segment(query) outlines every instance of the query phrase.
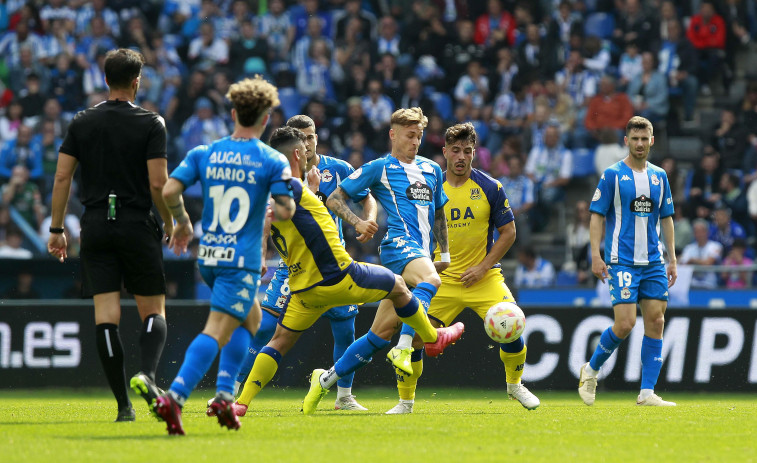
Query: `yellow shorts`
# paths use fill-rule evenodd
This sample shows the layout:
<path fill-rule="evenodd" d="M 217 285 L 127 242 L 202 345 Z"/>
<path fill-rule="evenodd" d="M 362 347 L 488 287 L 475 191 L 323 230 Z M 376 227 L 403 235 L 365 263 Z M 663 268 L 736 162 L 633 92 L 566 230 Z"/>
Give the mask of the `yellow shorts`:
<path fill-rule="evenodd" d="M 292 294 L 290 299 L 279 318 L 279 324 L 292 331 L 303 331 L 309 328 L 324 313 L 333 307 L 379 301 L 387 297 L 394 287 L 395 281 L 395 275 L 389 270 L 381 266 L 359 262 L 353 262 L 342 280 L 335 284 L 326 286 L 322 285 L 316 286 L 304 291 Z"/>
<path fill-rule="evenodd" d="M 435 319 L 447 327 L 466 307 L 472 309 L 483 319 L 491 306 L 504 301 L 515 302 L 513 297 L 502 276 L 500 269 L 495 268 L 489 270 L 481 280 L 471 287 L 464 287 L 460 281 L 442 275 L 442 284 L 437 293 L 431 301 L 428 313 L 429 318 Z"/>

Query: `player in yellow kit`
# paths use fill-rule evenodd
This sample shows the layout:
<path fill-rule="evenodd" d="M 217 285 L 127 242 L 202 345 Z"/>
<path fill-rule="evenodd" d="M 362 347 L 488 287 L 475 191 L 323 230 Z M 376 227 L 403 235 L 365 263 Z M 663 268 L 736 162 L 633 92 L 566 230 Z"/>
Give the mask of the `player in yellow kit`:
<path fill-rule="evenodd" d="M 456 124 L 446 130 L 443 151 L 447 164 L 443 188 L 450 201 L 444 207 L 447 223 L 451 263 L 441 274 L 441 287 L 431 301 L 428 316 L 434 326 L 448 326 L 467 307 L 473 310 L 483 319 L 491 306 L 503 301 L 515 302 L 501 272 L 499 262 L 515 241 L 516 232 L 514 218 L 501 183 L 479 170 L 471 168 L 478 137 L 472 123 Z M 505 367 L 508 394 L 530 410 L 539 406 L 540 402 L 520 381 L 526 356 L 526 345 L 521 338 L 511 343 L 500 345 L 499 353 Z M 413 374 L 409 375 L 395 366 L 400 398 L 399 403 L 386 414 L 403 414 L 412 412 L 417 382 L 422 373 L 423 344 L 416 335 L 410 354 Z M 493 236 L 495 229 L 500 233 L 495 242 Z"/>

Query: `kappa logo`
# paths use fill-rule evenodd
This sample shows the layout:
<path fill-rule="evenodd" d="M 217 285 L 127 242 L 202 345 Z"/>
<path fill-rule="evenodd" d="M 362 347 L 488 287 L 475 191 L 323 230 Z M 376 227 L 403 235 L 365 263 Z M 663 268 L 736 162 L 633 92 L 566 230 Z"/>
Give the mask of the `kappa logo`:
<path fill-rule="evenodd" d="M 665 291 L 663 295 L 664 296 L 666 297 L 669 296 L 668 291 Z"/>
<path fill-rule="evenodd" d="M 477 200 L 482 198 L 480 197 L 482 197 L 480 188 L 471 188 L 470 193 L 470 199 L 473 200 Z"/>
<path fill-rule="evenodd" d="M 625 175 L 624 175 L 621 177 L 621 181 L 629 181 L 632 179 L 629 176 Z"/>
<path fill-rule="evenodd" d="M 390 164 L 386 167 L 389 169 L 398 169 L 401 168 L 397 165 L 394 164 Z"/>
<path fill-rule="evenodd" d="M 333 175 L 331 173 L 328 169 L 324 169 L 321 173 L 321 180 L 324 182 L 329 182 L 333 179 Z"/>
<path fill-rule="evenodd" d="M 247 274 L 242 280 L 244 282 L 251 285 L 254 284 L 254 278 L 251 274 Z"/>
<path fill-rule="evenodd" d="M 242 303 L 240 302 L 237 303 L 232 305 L 231 308 L 236 311 L 240 313 L 244 313 L 244 307 Z"/>
<path fill-rule="evenodd" d="M 242 288 L 236 295 L 246 300 L 250 300 L 250 297 L 249 292 L 246 288 Z"/>

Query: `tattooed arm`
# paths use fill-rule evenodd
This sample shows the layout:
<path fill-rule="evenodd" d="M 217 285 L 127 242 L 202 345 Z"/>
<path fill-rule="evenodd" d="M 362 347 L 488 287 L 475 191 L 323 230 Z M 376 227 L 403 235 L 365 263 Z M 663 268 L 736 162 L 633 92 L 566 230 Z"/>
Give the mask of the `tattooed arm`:
<path fill-rule="evenodd" d="M 437 208 L 435 214 L 433 231 L 439 248 L 439 252 L 443 254 L 449 254 L 449 246 L 448 237 L 446 216 L 443 208 Z M 434 265 L 438 273 L 440 273 L 448 268 L 450 264 L 449 262 L 442 262 L 436 261 Z"/>
<path fill-rule="evenodd" d="M 328 208 L 345 221 L 349 223 L 355 228 L 358 233 L 358 237 L 363 237 L 370 236 L 364 240 L 369 240 L 378 230 L 378 226 L 374 219 L 363 220 L 351 211 L 347 203 L 348 195 L 341 187 L 337 187 L 327 200 L 326 204 Z M 375 201 L 374 199 L 373 211 L 373 215 L 375 219 Z"/>

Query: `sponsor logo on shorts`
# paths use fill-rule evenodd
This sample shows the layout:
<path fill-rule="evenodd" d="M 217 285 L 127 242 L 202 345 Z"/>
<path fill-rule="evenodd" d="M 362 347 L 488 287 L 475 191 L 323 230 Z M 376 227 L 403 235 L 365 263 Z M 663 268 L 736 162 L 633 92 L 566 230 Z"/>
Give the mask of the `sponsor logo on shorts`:
<path fill-rule="evenodd" d="M 228 262 L 233 261 L 235 252 L 235 248 L 229 248 L 212 246 L 208 246 L 201 244 L 198 250 L 198 258 L 206 260 L 211 260 Z"/>
<path fill-rule="evenodd" d="M 407 197 L 411 200 L 416 201 L 431 202 L 432 200 L 433 193 L 431 189 L 428 185 L 422 184 L 419 180 L 407 187 L 406 193 Z"/>

